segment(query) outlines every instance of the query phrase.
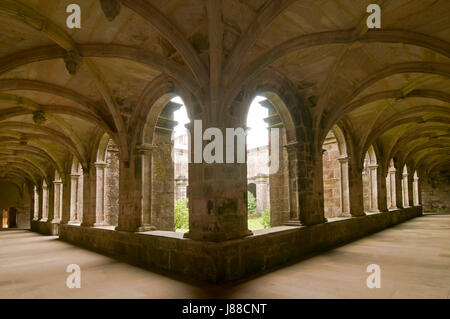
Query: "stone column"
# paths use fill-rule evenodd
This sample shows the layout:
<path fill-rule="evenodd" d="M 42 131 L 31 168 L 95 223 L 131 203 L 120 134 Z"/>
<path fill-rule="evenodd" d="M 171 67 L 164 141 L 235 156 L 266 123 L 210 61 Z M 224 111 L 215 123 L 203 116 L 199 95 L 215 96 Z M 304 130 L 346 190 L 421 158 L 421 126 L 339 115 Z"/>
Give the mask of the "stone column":
<path fill-rule="evenodd" d="M 377 173 L 378 165 L 371 164 L 368 166 L 369 190 L 369 211 L 372 212 L 378 212 L 378 189 L 377 182 L 378 178 Z"/>
<path fill-rule="evenodd" d="M 403 173 L 402 176 L 402 193 L 403 207 L 405 207 L 405 208 L 410 206 L 409 203 L 409 187 L 408 175 L 407 173 Z"/>
<path fill-rule="evenodd" d="M 389 188 L 390 196 L 390 205 L 389 209 L 396 209 L 397 207 L 397 203 L 396 184 L 396 169 L 392 167 L 389 169 L 388 175 L 390 183 L 390 190 Z"/>
<path fill-rule="evenodd" d="M 71 175 L 66 175 L 63 181 L 62 190 L 62 202 L 61 217 L 60 224 L 68 224 L 70 220 L 71 214 L 71 186 L 72 180 L 70 176 Z"/>
<path fill-rule="evenodd" d="M 294 144 L 290 144 L 286 146 L 288 157 L 288 184 L 289 216 L 289 220 L 284 225 L 297 226 L 304 224 L 300 218 L 300 213 L 298 189 L 298 166 L 297 162 L 298 156 L 296 148 L 298 146 Z"/>
<path fill-rule="evenodd" d="M 183 177 L 176 178 L 175 181 L 175 200 L 182 199 L 186 199 L 187 197 L 187 190 L 188 180 L 186 177 L 182 176 Z"/>
<path fill-rule="evenodd" d="M 79 181 L 80 175 L 78 174 L 71 174 L 70 177 L 70 211 L 69 222 L 77 222 L 79 218 L 78 214 L 79 198 L 78 199 L 79 193 L 78 189 L 79 187 Z"/>
<path fill-rule="evenodd" d="M 54 218 L 55 208 L 54 204 L 55 198 L 55 188 L 53 183 L 51 182 L 49 182 L 48 186 L 47 184 L 48 190 L 48 207 L 47 220 L 48 222 L 52 222 Z"/>
<path fill-rule="evenodd" d="M 350 201 L 349 178 L 349 157 L 342 157 L 338 159 L 340 167 L 340 196 L 341 216 L 351 216 L 350 211 Z"/>
<path fill-rule="evenodd" d="M 62 181 L 58 180 L 53 181 L 54 187 L 54 214 L 52 222 L 56 222 L 54 223 L 60 222 L 61 218 L 62 206 L 62 197 L 63 193 L 62 189 L 63 185 Z"/>
<path fill-rule="evenodd" d="M 97 162 L 93 165 L 95 165 L 96 173 L 96 221 L 94 226 L 99 226 L 106 225 L 105 218 L 105 183 L 106 175 L 105 168 L 107 167 L 107 163 L 103 162 Z"/>
<path fill-rule="evenodd" d="M 350 201 L 350 212 L 351 216 L 356 217 L 365 216 L 364 207 L 363 187 L 362 176 L 362 168 L 358 167 L 352 160 L 349 170 L 349 179 Z"/>
<path fill-rule="evenodd" d="M 411 175 L 409 175 L 407 180 L 408 186 L 407 184 L 408 190 L 408 206 L 411 207 L 415 206 L 414 203 L 414 182 L 414 177 L 411 173 Z"/>
<path fill-rule="evenodd" d="M 150 144 L 142 144 L 137 146 L 138 154 L 137 160 L 141 168 L 140 175 L 137 182 L 140 184 L 140 188 L 138 188 L 138 193 L 140 193 L 141 200 L 140 225 L 138 228 L 138 231 L 147 231 L 156 229 L 156 227 L 152 226 L 151 214 L 152 184 L 152 152 L 155 147 Z"/>
<path fill-rule="evenodd" d="M 33 196 L 34 201 L 33 205 L 34 209 L 33 221 L 37 221 L 39 220 L 40 202 L 40 188 L 39 186 L 35 186 L 34 191 L 34 198 Z"/>
<path fill-rule="evenodd" d="M 396 205 L 399 209 L 403 208 L 403 191 L 402 186 L 403 182 L 402 173 L 399 169 L 396 169 L 395 181 Z"/>
<path fill-rule="evenodd" d="M 386 177 L 381 167 L 380 166 L 378 170 L 377 168 L 377 181 L 378 191 L 377 189 L 378 208 L 380 212 L 388 212 L 387 197 L 386 181 Z"/>
<path fill-rule="evenodd" d="M 81 226 L 88 227 L 93 227 L 96 221 L 96 194 L 97 196 L 96 185 L 97 182 L 96 177 L 96 169 L 95 165 L 91 165 L 90 169 L 83 170 L 83 212 Z"/>
<path fill-rule="evenodd" d="M 256 212 L 262 212 L 269 208 L 269 180 L 267 175 L 262 174 L 258 174 L 255 179 L 256 189 L 256 195 L 257 193 L 256 200 L 257 198 L 256 207 Z"/>
<path fill-rule="evenodd" d="M 414 194 L 413 198 L 414 200 L 413 205 L 415 206 L 419 206 L 420 204 L 420 202 L 419 197 L 420 199 L 419 192 L 419 178 L 415 176 L 413 178 L 413 190 Z"/>
<path fill-rule="evenodd" d="M 45 222 L 48 220 L 48 211 L 49 207 L 48 202 L 49 204 L 48 191 L 48 186 L 45 184 L 43 184 L 42 188 L 42 192 L 40 198 L 42 197 L 41 204 L 42 202 L 42 206 L 41 212 L 40 221 Z"/>

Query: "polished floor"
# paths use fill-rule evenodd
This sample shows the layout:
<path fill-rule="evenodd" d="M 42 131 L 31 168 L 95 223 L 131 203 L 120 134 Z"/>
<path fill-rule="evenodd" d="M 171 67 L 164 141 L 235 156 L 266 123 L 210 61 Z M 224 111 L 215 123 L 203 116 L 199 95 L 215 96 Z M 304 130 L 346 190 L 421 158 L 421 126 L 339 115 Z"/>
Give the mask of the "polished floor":
<path fill-rule="evenodd" d="M 450 298 L 450 215 L 425 215 L 343 246 L 261 276 L 243 282 L 218 286 L 203 286 L 184 282 L 124 263 L 113 259 L 60 241 L 55 237 L 42 236 L 25 230 L 9 230 L 0 232 L 0 299 L 9 298 L 209 298 L 213 297 L 226 298 Z M 81 268 L 81 289 L 69 289 L 66 285 L 67 274 L 66 267 L 70 264 L 78 264 Z M 371 274 L 366 271 L 369 264 L 376 264 L 380 266 L 381 273 L 380 277 L 381 287 L 369 289 L 366 283 L 367 277 Z"/>

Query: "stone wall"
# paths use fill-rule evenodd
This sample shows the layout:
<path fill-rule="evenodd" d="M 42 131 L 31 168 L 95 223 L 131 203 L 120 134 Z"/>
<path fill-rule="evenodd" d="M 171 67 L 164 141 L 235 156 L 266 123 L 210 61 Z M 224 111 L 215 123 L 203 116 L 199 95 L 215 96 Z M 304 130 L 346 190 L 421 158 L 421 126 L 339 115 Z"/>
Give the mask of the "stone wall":
<path fill-rule="evenodd" d="M 435 177 L 431 183 L 421 180 L 422 194 L 422 199 L 424 212 L 431 213 L 431 212 L 446 213 L 450 213 L 450 176 L 449 172 L 447 172 Z"/>
<path fill-rule="evenodd" d="M 202 281 L 213 283 L 236 280 L 258 273 L 262 273 L 289 262 L 294 261 L 311 253 L 331 248 L 386 228 L 422 214 L 421 207 L 415 207 L 384 213 L 376 213 L 361 217 L 353 218 L 346 218 L 313 226 L 305 227 L 284 226 L 265 230 L 255 231 L 254 235 L 240 239 L 216 243 L 210 242 L 195 241 L 184 238 L 179 233 L 159 231 L 140 233 L 125 232 L 94 228 L 62 225 L 60 231 L 60 239 L 90 249 L 115 256 L 125 261 L 159 270 L 166 271 Z"/>
<path fill-rule="evenodd" d="M 30 228 L 30 213 L 32 209 L 31 205 L 31 201 L 27 185 L 23 185 L 23 189 L 21 191 L 17 185 L 7 182 L 0 182 L 0 213 L 4 209 L 8 210 L 10 207 L 14 207 L 17 210 L 16 217 L 17 228 Z M 1 228 L 1 222 L 0 225 Z"/>

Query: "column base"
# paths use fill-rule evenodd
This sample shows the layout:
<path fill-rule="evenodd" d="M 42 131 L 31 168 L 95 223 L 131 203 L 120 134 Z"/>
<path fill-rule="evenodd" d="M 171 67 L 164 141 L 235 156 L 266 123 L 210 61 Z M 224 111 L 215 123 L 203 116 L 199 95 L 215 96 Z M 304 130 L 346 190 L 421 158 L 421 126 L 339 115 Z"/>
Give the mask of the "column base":
<path fill-rule="evenodd" d="M 282 225 L 289 226 L 307 226 L 298 219 L 291 219 L 287 221 Z"/>
<path fill-rule="evenodd" d="M 230 234 L 216 233 L 202 233 L 204 234 L 193 233 L 189 231 L 183 234 L 183 238 L 186 238 L 198 241 L 220 242 L 225 241 L 243 238 L 245 237 L 252 236 L 253 234 L 252 230 L 247 230 L 245 233 L 237 235 Z"/>
<path fill-rule="evenodd" d="M 152 231 L 156 231 L 158 229 L 154 226 L 150 225 L 143 225 L 139 227 L 138 227 L 137 231 L 140 232 Z"/>

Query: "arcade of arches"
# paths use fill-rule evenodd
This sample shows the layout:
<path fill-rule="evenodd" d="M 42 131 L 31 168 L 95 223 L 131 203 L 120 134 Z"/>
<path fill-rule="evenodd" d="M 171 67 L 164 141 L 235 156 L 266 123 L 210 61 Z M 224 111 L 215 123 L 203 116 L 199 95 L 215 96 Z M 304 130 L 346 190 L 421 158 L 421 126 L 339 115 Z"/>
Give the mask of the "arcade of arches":
<path fill-rule="evenodd" d="M 450 201 L 450 1 L 382 1 L 268 0 L 240 1 L 78 0 L 83 13 L 81 29 L 66 28 L 65 0 L 49 7 L 45 1 L 1 0 L 0 5 L 0 203 L 3 227 L 27 228 L 43 234 L 54 235 L 70 243 L 118 255 L 131 261 L 206 281 L 231 280 L 276 267 L 311 252 L 338 245 L 427 212 L 449 213 Z M 173 98 L 181 98 L 190 121 L 186 128 L 194 136 L 193 120 L 202 120 L 203 130 L 210 129 L 245 128 L 250 105 L 256 96 L 264 97 L 259 103 L 267 110 L 266 127 L 280 129 L 263 150 L 248 150 L 248 164 L 186 163 L 179 167 L 171 160 L 175 122 L 173 113 L 182 107 Z M 248 226 L 247 198 L 249 189 L 257 195 L 262 188 L 258 201 L 261 210 L 270 209 L 270 228 L 252 231 Z M 175 232 L 174 199 L 179 196 L 188 198 L 188 232 Z M 252 154 L 261 151 L 267 156 L 280 158 L 276 172 L 247 174 L 256 167 Z M 382 29 L 366 29 L 366 6 L 378 1 L 382 8 Z M 186 174 L 175 173 L 182 168 Z"/>

